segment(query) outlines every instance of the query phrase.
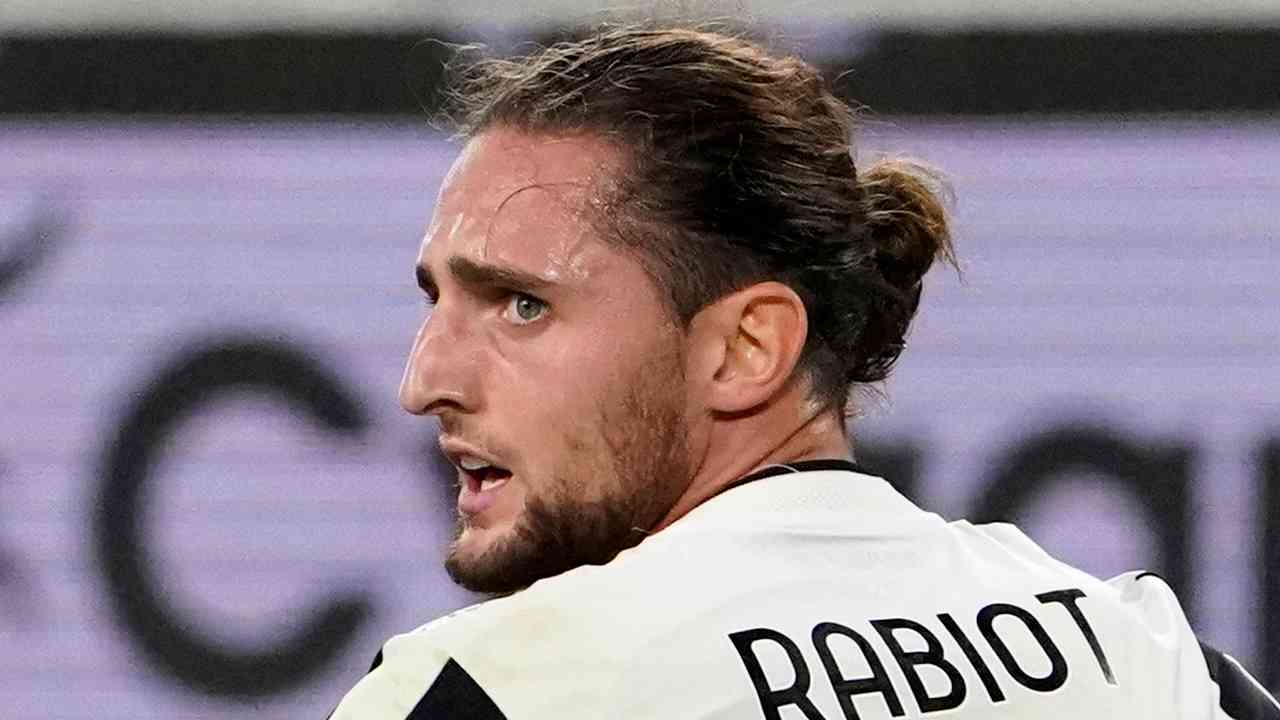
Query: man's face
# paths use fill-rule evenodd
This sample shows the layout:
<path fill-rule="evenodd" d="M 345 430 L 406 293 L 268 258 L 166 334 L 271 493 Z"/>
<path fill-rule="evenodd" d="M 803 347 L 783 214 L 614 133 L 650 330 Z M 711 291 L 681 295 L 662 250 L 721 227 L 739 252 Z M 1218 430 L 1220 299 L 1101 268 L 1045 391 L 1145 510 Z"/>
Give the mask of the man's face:
<path fill-rule="evenodd" d="M 601 242 L 590 215 L 601 211 L 599 190 L 615 166 L 616 154 L 597 139 L 535 136 L 501 128 L 489 130 L 469 142 L 446 178 L 418 256 L 418 279 L 435 303 L 416 336 L 399 393 L 407 411 L 439 416 L 442 448 L 457 467 L 459 528 L 445 565 L 457 582 L 476 591 L 504 593 L 583 564 L 599 564 L 640 541 L 687 487 L 691 470 L 687 447 L 683 337 L 651 280 L 634 258 Z"/>

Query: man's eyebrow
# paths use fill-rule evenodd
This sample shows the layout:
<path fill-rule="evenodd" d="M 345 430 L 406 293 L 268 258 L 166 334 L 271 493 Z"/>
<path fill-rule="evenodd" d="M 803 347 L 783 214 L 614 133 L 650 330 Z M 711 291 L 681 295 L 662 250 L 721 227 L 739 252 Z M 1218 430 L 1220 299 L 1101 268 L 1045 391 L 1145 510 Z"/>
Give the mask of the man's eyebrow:
<path fill-rule="evenodd" d="M 452 257 L 447 263 L 450 274 L 461 284 L 476 286 L 499 286 L 522 291 L 538 291 L 553 286 L 554 282 L 538 275 L 512 268 L 480 263 L 461 257 Z M 416 265 L 415 272 L 417 282 L 420 288 L 429 294 L 436 292 L 436 284 L 429 270 L 422 265 Z"/>

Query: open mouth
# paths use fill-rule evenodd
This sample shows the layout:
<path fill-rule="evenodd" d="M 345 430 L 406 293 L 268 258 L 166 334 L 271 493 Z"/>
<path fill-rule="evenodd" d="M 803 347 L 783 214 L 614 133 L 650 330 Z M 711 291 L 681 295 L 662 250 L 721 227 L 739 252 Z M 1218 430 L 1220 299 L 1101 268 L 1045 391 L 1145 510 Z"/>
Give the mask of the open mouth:
<path fill-rule="evenodd" d="M 441 449 L 458 471 L 458 492 L 457 505 L 459 513 L 465 517 L 474 516 L 484 512 L 495 505 L 502 494 L 502 489 L 513 478 L 513 472 L 509 468 L 498 465 L 484 452 L 475 450 L 454 439 L 442 437 L 440 443 Z"/>
<path fill-rule="evenodd" d="M 472 493 L 483 493 L 495 490 L 506 482 L 513 475 L 510 471 L 502 467 L 485 464 L 481 461 L 469 463 L 466 457 L 459 464 L 464 488 Z"/>

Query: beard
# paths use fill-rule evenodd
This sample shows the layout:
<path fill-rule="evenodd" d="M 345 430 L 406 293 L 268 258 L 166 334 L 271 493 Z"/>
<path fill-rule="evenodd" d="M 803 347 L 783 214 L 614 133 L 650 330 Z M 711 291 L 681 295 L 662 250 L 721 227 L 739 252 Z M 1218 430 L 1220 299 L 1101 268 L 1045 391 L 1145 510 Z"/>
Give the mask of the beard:
<path fill-rule="evenodd" d="M 466 527 L 460 522 L 444 566 L 455 583 L 472 591 L 495 595 L 509 594 L 579 566 L 606 564 L 622 551 L 640 543 L 671 508 L 690 481 L 690 471 L 682 362 L 677 352 L 660 353 L 637 369 L 629 382 L 621 383 L 619 395 L 604 399 L 598 406 L 596 422 L 566 444 L 572 452 L 546 482 L 532 482 L 524 507 L 509 532 L 478 555 L 465 555 L 458 541 Z"/>

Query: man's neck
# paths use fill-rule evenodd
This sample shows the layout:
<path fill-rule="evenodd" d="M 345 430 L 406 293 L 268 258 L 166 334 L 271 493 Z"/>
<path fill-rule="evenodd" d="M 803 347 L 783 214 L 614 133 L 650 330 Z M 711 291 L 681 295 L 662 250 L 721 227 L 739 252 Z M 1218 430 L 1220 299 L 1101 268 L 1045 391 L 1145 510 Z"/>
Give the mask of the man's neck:
<path fill-rule="evenodd" d="M 802 403 L 780 403 L 753 416 L 719 421 L 713 427 L 689 486 L 660 522 L 652 528 L 652 533 L 663 529 L 741 478 L 763 467 L 814 459 L 852 459 L 842 420 L 837 409 L 814 413 L 805 418 Z"/>

